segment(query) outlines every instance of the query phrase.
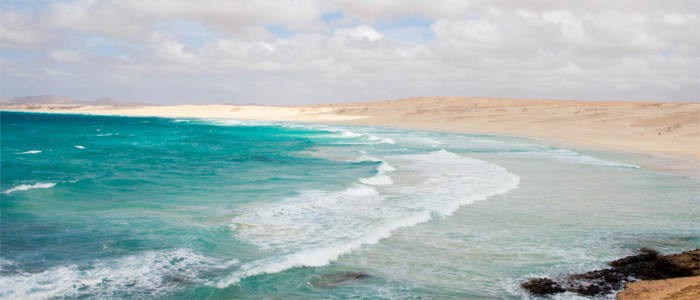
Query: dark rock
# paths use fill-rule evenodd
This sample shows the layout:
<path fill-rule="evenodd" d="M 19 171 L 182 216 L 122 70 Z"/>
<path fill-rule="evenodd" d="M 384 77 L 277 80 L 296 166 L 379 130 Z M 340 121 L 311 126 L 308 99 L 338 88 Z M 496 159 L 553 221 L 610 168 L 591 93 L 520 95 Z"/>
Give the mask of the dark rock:
<path fill-rule="evenodd" d="M 655 250 L 648 248 L 642 248 L 637 251 L 641 254 L 630 256 L 610 262 L 609 265 L 613 267 L 619 267 L 642 261 L 650 261 L 655 259 L 659 254 Z"/>
<path fill-rule="evenodd" d="M 565 291 L 559 284 L 552 280 L 547 278 L 536 278 L 521 284 L 521 287 L 527 290 L 531 293 L 535 295 L 547 295 L 565 292 Z"/>
<path fill-rule="evenodd" d="M 641 248 L 639 254 L 622 258 L 608 263 L 613 268 L 592 271 L 580 274 L 574 274 L 558 280 L 543 278 L 534 279 L 522 284 L 523 288 L 536 295 L 545 295 L 559 293 L 567 291 L 587 296 L 598 296 L 622 289 L 626 283 L 633 279 L 642 280 L 653 280 L 700 275 L 700 248 L 678 254 L 660 255 L 654 250 L 647 248 Z"/>
<path fill-rule="evenodd" d="M 350 271 L 350 272 L 327 274 L 323 275 L 318 279 L 311 283 L 318 287 L 333 287 L 350 281 L 354 281 L 363 279 L 371 277 L 368 274 L 360 272 L 354 272 Z"/>
<path fill-rule="evenodd" d="M 622 273 L 612 269 L 603 269 L 580 274 L 575 274 L 570 276 L 562 283 L 567 291 L 575 292 L 583 295 L 592 296 L 608 293 L 613 290 L 620 289 L 623 287 L 624 280 L 628 277 Z"/>
<path fill-rule="evenodd" d="M 678 254 L 673 254 L 659 257 L 658 262 L 658 267 L 675 277 L 696 276 L 700 275 L 700 248 L 694 250 L 685 252 Z"/>

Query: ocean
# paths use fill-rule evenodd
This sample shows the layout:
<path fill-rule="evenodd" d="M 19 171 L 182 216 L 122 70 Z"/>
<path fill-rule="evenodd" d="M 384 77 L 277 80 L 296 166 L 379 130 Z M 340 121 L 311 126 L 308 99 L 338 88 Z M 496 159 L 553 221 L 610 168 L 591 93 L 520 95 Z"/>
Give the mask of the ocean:
<path fill-rule="evenodd" d="M 634 155 L 548 146 L 528 139 L 501 136 L 446 133 L 373 127 L 183 118 L 128 117 L 0 112 L 1 156 L 0 187 L 0 299 L 109 298 L 132 299 L 347 299 L 430 299 L 434 298 L 517 299 L 529 297 L 518 285 L 531 277 L 553 277 L 605 267 L 605 262 L 631 254 L 639 247 L 652 247 L 664 253 L 688 250 L 700 245 L 700 182 L 696 179 L 637 168 Z M 573 294 L 561 294 L 559 298 L 575 298 Z"/>

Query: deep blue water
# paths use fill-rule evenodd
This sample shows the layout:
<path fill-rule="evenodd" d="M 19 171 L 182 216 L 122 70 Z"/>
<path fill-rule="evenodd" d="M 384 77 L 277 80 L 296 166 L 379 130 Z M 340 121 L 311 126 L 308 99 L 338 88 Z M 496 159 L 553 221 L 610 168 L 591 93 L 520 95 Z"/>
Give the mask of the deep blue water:
<path fill-rule="evenodd" d="M 699 183 L 694 179 L 639 169 L 621 154 L 587 153 L 536 144 L 528 140 L 498 136 L 466 135 L 374 128 L 266 122 L 97 116 L 1 112 L 0 234 L 0 298 L 172 298 L 176 299 L 279 298 L 523 298 L 518 282 L 533 276 L 551 276 L 603 266 L 604 261 L 631 254 L 636 247 L 651 246 L 663 251 L 687 250 L 700 244 L 698 199 Z M 363 272 L 370 276 L 356 280 L 344 280 L 345 272 Z"/>

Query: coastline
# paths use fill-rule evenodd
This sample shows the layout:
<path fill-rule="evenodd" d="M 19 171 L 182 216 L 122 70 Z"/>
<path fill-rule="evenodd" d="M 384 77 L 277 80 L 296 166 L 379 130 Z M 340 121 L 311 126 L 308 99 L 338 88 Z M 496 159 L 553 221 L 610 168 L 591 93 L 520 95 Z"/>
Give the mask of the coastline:
<path fill-rule="evenodd" d="M 7 105 L 0 110 L 53 113 L 138 116 L 209 118 L 263 120 L 391 127 L 395 128 L 447 132 L 479 134 L 493 134 L 529 138 L 545 144 L 589 150 L 597 150 L 632 154 L 639 158 L 634 163 L 648 169 L 685 176 L 700 178 L 700 103 L 623 102 L 603 101 L 512 99 L 427 97 L 409 99 L 282 107 L 262 106 L 205 105 L 146 106 L 122 106 L 50 105 Z"/>
<path fill-rule="evenodd" d="M 411 100 L 418 102 L 407 105 L 398 105 L 394 102 L 388 102 L 290 107 L 232 106 L 223 105 L 155 107 L 151 106 L 122 107 L 110 106 L 71 106 L 51 105 L 17 106 L 0 110 L 46 113 L 165 117 L 236 119 L 302 122 L 376 126 L 435 131 L 480 134 L 494 134 L 508 136 L 518 136 L 533 139 L 544 144 L 583 149 L 609 151 L 641 155 L 647 160 L 645 163 L 631 162 L 650 169 L 699 178 L 695 148 L 691 145 L 684 149 L 688 142 L 698 137 L 695 115 L 700 111 L 697 104 L 678 105 L 672 103 L 668 113 L 660 109 L 645 115 L 635 115 L 631 118 L 623 119 L 623 122 L 645 122 L 650 118 L 655 119 L 664 114 L 691 114 L 690 121 L 678 123 L 676 118 L 666 118 L 652 125 L 667 128 L 677 128 L 668 132 L 681 131 L 685 136 L 678 135 L 680 142 L 662 145 L 673 150 L 665 152 L 645 152 L 644 143 L 638 143 L 634 140 L 616 144 L 606 144 L 607 139 L 595 139 L 596 137 L 623 136 L 631 134 L 628 129 L 607 124 L 612 134 L 603 132 L 601 127 L 584 127 L 589 133 L 566 139 L 553 138 L 548 133 L 572 132 L 572 124 L 564 121 L 554 122 L 541 122 L 534 118 L 523 120 L 522 115 L 514 112 L 500 116 L 476 117 L 474 123 L 463 120 L 468 117 L 468 112 L 461 112 L 451 119 L 444 116 L 445 107 L 435 106 L 431 109 L 442 110 L 430 113 L 422 112 L 423 108 L 415 108 L 416 104 L 421 105 L 423 100 Z M 627 104 L 616 103 L 615 107 L 634 112 L 637 103 Z M 502 126 L 488 127 L 499 121 L 511 126 L 521 125 L 520 131 L 514 127 Z M 544 130 L 528 127 L 530 123 L 545 124 Z M 555 112 L 562 114 L 562 108 L 556 108 Z M 573 102 L 574 108 L 581 103 Z M 501 108 L 491 109 L 489 113 Z M 654 129 L 646 126 L 644 130 Z M 657 107 L 662 107 L 667 104 L 663 103 Z M 586 143 L 586 139 L 590 139 L 591 143 Z M 621 148 L 616 145 L 627 145 Z M 416 113 L 421 117 L 413 117 Z M 661 142 L 669 142 L 661 138 Z"/>
<path fill-rule="evenodd" d="M 521 284 L 521 286 L 532 294 L 539 296 L 570 292 L 585 296 L 600 296 L 625 287 L 622 291 L 617 293 L 617 299 L 697 299 L 700 295 L 699 274 L 698 263 L 700 259 L 700 248 L 679 253 L 663 255 L 650 248 L 641 248 L 636 255 L 628 256 L 608 262 L 608 268 L 570 275 L 564 278 L 535 278 Z M 636 281 L 626 282 L 631 279 L 637 279 Z"/>

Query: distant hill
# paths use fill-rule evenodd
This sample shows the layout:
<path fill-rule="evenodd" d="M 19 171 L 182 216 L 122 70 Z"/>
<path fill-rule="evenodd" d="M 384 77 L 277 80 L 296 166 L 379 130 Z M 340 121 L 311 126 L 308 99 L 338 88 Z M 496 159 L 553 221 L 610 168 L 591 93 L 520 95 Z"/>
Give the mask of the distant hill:
<path fill-rule="evenodd" d="M 145 103 L 133 102 L 116 100 L 111 98 L 105 97 L 92 101 L 83 101 L 64 96 L 54 95 L 45 95 L 43 96 L 30 96 L 18 97 L 10 99 L 0 99 L 0 104 L 9 105 L 39 104 L 50 104 L 73 105 L 90 105 L 113 106 L 133 106 L 150 105 Z"/>

